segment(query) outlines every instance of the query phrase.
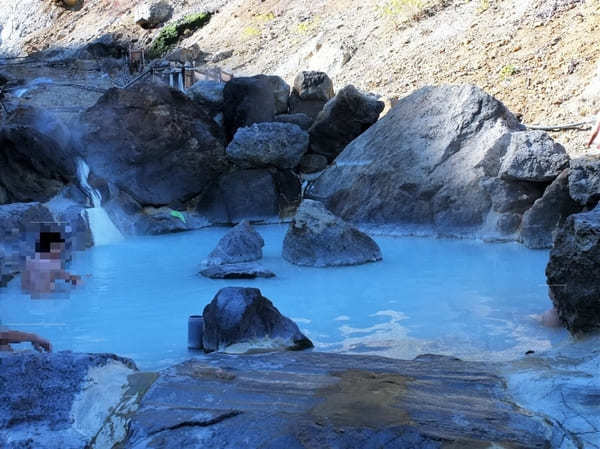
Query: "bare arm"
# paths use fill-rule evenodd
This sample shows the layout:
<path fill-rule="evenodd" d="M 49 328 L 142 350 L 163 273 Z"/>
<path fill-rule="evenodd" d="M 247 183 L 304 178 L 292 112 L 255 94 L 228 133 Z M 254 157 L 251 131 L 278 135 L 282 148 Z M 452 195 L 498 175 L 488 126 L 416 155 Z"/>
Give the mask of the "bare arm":
<path fill-rule="evenodd" d="M 51 351 L 51 344 L 46 340 L 42 338 L 35 334 L 9 330 L 10 331 L 6 331 L 0 332 L 0 346 L 7 345 L 14 343 L 31 342 L 35 349 L 41 352 L 43 349 L 49 352 Z"/>
<path fill-rule="evenodd" d="M 74 275 L 62 269 L 58 270 L 53 270 L 52 280 L 58 279 L 62 279 L 66 281 L 72 282 L 74 284 L 81 281 L 81 277 L 77 275 Z"/>

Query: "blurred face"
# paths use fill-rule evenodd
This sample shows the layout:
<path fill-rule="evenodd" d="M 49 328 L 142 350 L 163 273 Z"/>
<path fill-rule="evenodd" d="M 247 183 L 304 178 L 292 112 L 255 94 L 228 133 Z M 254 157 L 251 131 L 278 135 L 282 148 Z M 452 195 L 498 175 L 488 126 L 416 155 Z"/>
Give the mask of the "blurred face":
<path fill-rule="evenodd" d="M 50 244 L 50 252 L 51 258 L 56 259 L 60 258 L 61 255 L 65 245 L 64 242 L 54 242 Z"/>

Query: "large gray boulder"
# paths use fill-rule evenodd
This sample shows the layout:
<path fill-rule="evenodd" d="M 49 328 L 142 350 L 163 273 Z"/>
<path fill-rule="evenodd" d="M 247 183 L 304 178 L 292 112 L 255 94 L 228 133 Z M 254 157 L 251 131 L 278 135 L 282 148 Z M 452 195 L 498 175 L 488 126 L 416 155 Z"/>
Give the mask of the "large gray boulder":
<path fill-rule="evenodd" d="M 0 204 L 18 202 L 47 201 L 59 192 L 67 184 L 75 178 L 76 170 L 74 160 L 77 154 L 72 144 L 70 133 L 60 121 L 46 113 L 31 107 L 19 107 L 0 128 L 0 198 Z"/>
<path fill-rule="evenodd" d="M 226 158 L 223 132 L 204 109 L 179 91 L 149 83 L 142 83 L 127 89 L 109 89 L 96 103 L 83 114 L 84 129 L 82 143 L 91 171 L 126 192 L 143 206 L 149 205 L 155 207 L 187 200 L 205 191 L 229 167 Z"/>
<path fill-rule="evenodd" d="M 598 275 L 600 268 L 600 207 L 596 207 L 593 211 L 571 215 L 557 234 L 550 255 L 550 259 L 546 269 L 546 275 L 551 299 L 561 321 L 572 334 L 577 334 L 595 331 L 600 329 L 600 279 Z"/>
<path fill-rule="evenodd" d="M 224 99 L 223 95 L 225 84 L 221 82 L 210 80 L 200 80 L 195 83 L 189 88 L 185 92 L 190 98 L 202 107 L 210 111 L 212 117 L 223 111 L 224 103 Z"/>
<path fill-rule="evenodd" d="M 571 170 L 569 176 L 569 189 L 571 197 L 581 205 L 595 206 L 600 198 L 600 157 L 596 156 L 587 156 L 571 160 Z"/>
<path fill-rule="evenodd" d="M 298 209 L 285 236 L 282 255 L 285 260 L 297 265 L 320 267 L 354 265 L 378 261 L 382 259 L 380 248 L 369 236 L 351 226 L 327 210 L 322 203 L 311 200 L 304 200 Z"/>
<path fill-rule="evenodd" d="M 308 149 L 309 141 L 309 134 L 296 125 L 287 123 L 258 123 L 249 127 L 239 128 L 235 134 L 233 139 L 227 147 L 226 152 L 228 159 L 241 168 L 262 168 L 272 166 L 283 169 L 290 169 L 296 167 Z"/>
<path fill-rule="evenodd" d="M 111 447 L 116 441 L 106 440 L 107 428 L 123 437 L 126 431 L 124 419 L 120 426 L 110 417 L 126 399 L 135 405 L 137 394 L 128 394 L 136 388 L 128 384 L 128 378 L 138 370 L 131 360 L 108 354 L 75 354 L 67 351 L 54 354 L 40 354 L 32 352 L 8 353 L 0 352 L 0 448 L 79 449 L 86 447 Z M 136 409 L 133 405 L 129 411 Z"/>
<path fill-rule="evenodd" d="M 260 235 L 250 224 L 247 220 L 244 220 L 234 227 L 220 239 L 215 249 L 208 255 L 208 263 L 212 265 L 229 264 L 234 263 L 255 261 L 262 258 L 262 248 L 264 245 L 264 241 Z"/>
<path fill-rule="evenodd" d="M 145 0 L 136 6 L 134 13 L 134 22 L 144 28 L 154 28 L 170 19 L 173 12 L 173 8 L 167 0 Z"/>
<path fill-rule="evenodd" d="M 317 117 L 309 131 L 311 152 L 324 155 L 331 161 L 352 141 L 377 121 L 384 107 L 384 103 L 372 97 L 359 92 L 354 86 L 348 85 L 339 91 L 324 107 Z"/>
<path fill-rule="evenodd" d="M 526 188 L 522 182 L 509 181 L 498 184 L 500 170 L 514 134 L 525 129 L 503 104 L 475 86 L 442 86 L 423 88 L 400 100 L 391 111 L 348 145 L 329 168 L 306 189 L 306 197 L 323 201 L 329 210 L 346 220 L 355 223 L 409 225 L 421 226 L 445 233 L 461 234 L 506 232 L 498 221 L 504 219 L 494 209 L 521 215 L 528 206 L 543 193 L 543 187 Z M 500 190 L 503 198 L 496 199 L 492 195 L 495 186 Z"/>
<path fill-rule="evenodd" d="M 224 175 L 201 197 L 196 210 L 214 224 L 236 224 L 245 219 L 255 222 L 270 222 L 277 221 L 291 215 L 301 200 L 301 184 L 297 176 L 291 172 L 271 169 L 252 169 L 235 171 Z"/>
<path fill-rule="evenodd" d="M 563 146 L 553 141 L 549 135 L 540 131 L 524 131 L 512 133 L 500 170 L 499 177 L 506 180 L 540 182 L 550 182 L 558 176 L 569 164 L 569 158 Z"/>
<path fill-rule="evenodd" d="M 226 83 L 223 93 L 224 103 L 224 120 L 228 142 L 232 139 L 238 128 L 250 126 L 255 123 L 272 122 L 277 114 L 287 113 L 287 99 L 290 87 L 278 76 L 256 75 L 252 77 L 236 77 Z"/>
<path fill-rule="evenodd" d="M 284 317 L 274 306 L 270 300 L 261 295 L 260 290 L 255 288 L 229 287 L 220 290 L 211 302 L 205 308 L 203 312 L 204 327 L 203 332 L 203 349 L 208 352 L 217 351 L 246 352 L 253 349 L 274 350 L 282 349 L 295 350 L 300 350 L 313 347 L 311 341 L 301 333 L 297 325 L 288 318 Z"/>
<path fill-rule="evenodd" d="M 313 120 L 317 117 L 325 105 L 334 95 L 333 82 L 326 73 L 314 71 L 303 71 L 296 76 L 291 94 L 289 98 L 289 109 L 292 114 L 302 113 L 307 115 Z"/>
<path fill-rule="evenodd" d="M 520 239 L 527 247 L 536 249 L 552 247 L 555 235 L 566 219 L 570 215 L 581 211 L 581 206 L 570 197 L 568 181 L 569 175 L 569 170 L 567 169 L 557 177 L 544 193 L 523 216 L 520 233 Z"/>

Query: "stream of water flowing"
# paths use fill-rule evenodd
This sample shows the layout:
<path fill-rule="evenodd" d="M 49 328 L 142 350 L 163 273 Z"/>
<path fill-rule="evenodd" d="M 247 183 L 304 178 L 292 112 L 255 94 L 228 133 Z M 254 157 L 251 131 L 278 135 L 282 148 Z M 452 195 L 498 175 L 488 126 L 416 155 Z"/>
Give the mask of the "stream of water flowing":
<path fill-rule="evenodd" d="M 295 266 L 280 258 L 286 225 L 257 226 L 266 243 L 263 264 L 277 274 L 277 278 L 254 280 L 210 280 L 197 275 L 199 264 L 228 230 L 222 227 L 177 234 L 128 238 L 115 244 L 95 247 L 75 255 L 69 270 L 82 275 L 91 274 L 82 287 L 67 286 L 52 299 L 34 300 L 20 291 L 20 280 L 16 278 L 0 291 L 0 316 L 4 324 L 21 330 L 35 332 L 51 340 L 57 350 L 112 352 L 133 358 L 141 368 L 154 369 L 184 360 L 190 355 L 187 349 L 187 319 L 190 314 L 199 314 L 220 288 L 227 286 L 258 286 L 284 315 L 294 319 L 319 350 L 375 354 L 400 358 L 412 358 L 421 353 L 440 353 L 473 360 L 504 360 L 518 357 L 528 350 L 542 351 L 566 340 L 568 336 L 565 330 L 543 327 L 535 317 L 550 307 L 544 275 L 548 252 L 529 250 L 517 244 L 488 244 L 477 241 L 416 238 L 376 237 L 385 258 L 382 262 L 359 266 L 321 269 Z"/>

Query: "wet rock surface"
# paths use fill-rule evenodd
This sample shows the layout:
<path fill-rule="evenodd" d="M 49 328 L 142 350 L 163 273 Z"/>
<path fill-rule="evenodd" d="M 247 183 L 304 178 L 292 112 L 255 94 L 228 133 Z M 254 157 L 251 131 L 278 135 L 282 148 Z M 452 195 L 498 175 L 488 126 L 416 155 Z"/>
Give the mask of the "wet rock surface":
<path fill-rule="evenodd" d="M 358 447 L 423 448 L 440 449 L 444 448 L 479 449 L 485 447 L 506 447 L 525 449 L 557 447 L 564 435 L 559 427 L 518 407 L 507 394 L 502 380 L 489 365 L 462 361 L 447 357 L 427 356 L 408 361 L 371 357 L 316 353 L 278 353 L 265 355 L 237 356 L 212 355 L 188 361 L 163 371 L 143 399 L 131 422 L 126 448 L 199 446 L 216 447 L 289 447 L 298 448 L 329 447 L 352 448 Z M 215 391 L 219 391 L 219 400 L 215 402 Z"/>
<path fill-rule="evenodd" d="M 291 320 L 280 313 L 270 300 L 264 297 L 258 288 L 227 287 L 220 290 L 212 301 L 204 308 L 203 315 L 204 324 L 203 335 L 203 347 L 205 351 L 247 352 L 253 350 L 299 350 L 313 347 L 309 339 L 301 333 L 297 325 Z"/>
<path fill-rule="evenodd" d="M 600 330 L 600 285 L 598 274 L 600 267 L 600 207 L 596 207 L 592 211 L 571 215 L 557 234 L 546 270 L 546 275 L 552 301 L 561 321 L 572 334 L 579 334 Z"/>
<path fill-rule="evenodd" d="M 355 265 L 381 260 L 382 256 L 378 245 L 369 236 L 349 225 L 326 209 L 321 202 L 310 200 L 304 200 L 298 209 L 285 236 L 282 255 L 284 259 L 296 265 L 322 267 L 334 266 Z"/>
<path fill-rule="evenodd" d="M 0 448 L 16 448 L 33 447 L 37 449 L 76 448 L 89 447 L 94 440 L 100 440 L 97 435 L 108 417 L 120 403 L 125 392 L 122 388 L 128 384 L 128 377 L 137 370 L 133 361 L 109 354 L 81 354 L 66 352 L 51 354 L 40 354 L 33 352 L 24 352 L 17 354 L 0 352 Z"/>
<path fill-rule="evenodd" d="M 275 277 L 275 273 L 263 267 L 261 264 L 253 262 L 247 262 L 245 263 L 232 263 L 216 265 L 211 265 L 200 270 L 200 274 L 205 277 L 213 279 L 244 279 L 267 278 Z"/>

